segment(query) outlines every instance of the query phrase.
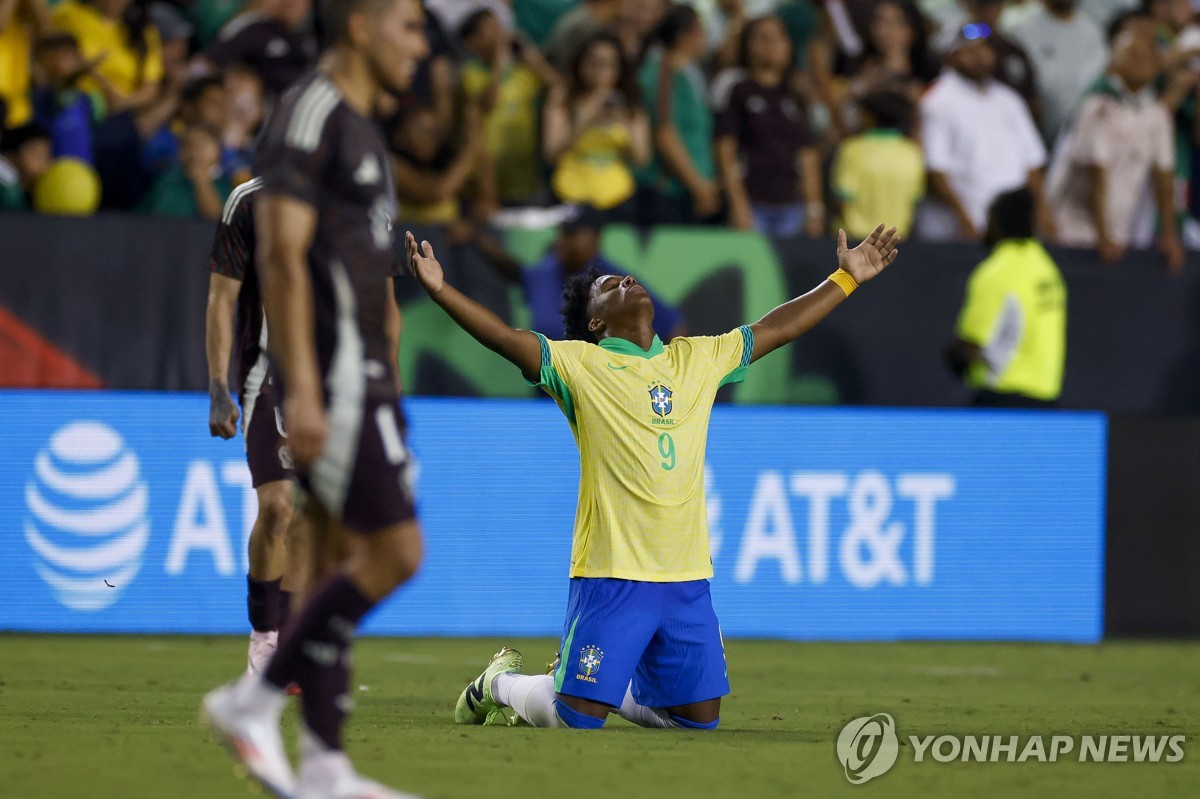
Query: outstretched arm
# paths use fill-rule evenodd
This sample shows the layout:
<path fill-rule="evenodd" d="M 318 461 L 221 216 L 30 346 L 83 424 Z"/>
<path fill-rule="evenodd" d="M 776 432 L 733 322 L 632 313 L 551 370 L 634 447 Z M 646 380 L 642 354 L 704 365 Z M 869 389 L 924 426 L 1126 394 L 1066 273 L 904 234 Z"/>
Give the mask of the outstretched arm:
<path fill-rule="evenodd" d="M 409 268 L 431 298 L 464 330 L 486 347 L 496 352 L 517 366 L 528 380 L 537 383 L 541 369 L 541 343 L 535 333 L 513 329 L 495 314 L 446 283 L 441 265 L 436 259 L 430 244 L 425 240 L 419 247 L 413 233 L 407 232 L 406 239 Z"/>
<path fill-rule="evenodd" d="M 754 346 L 751 361 L 755 361 L 776 349 L 795 340 L 817 324 L 845 299 L 859 285 L 873 278 L 896 259 L 898 239 L 895 226 L 886 231 L 881 223 L 869 237 L 852 250 L 848 246 L 845 230 L 840 230 L 837 252 L 839 271 L 809 292 L 774 309 L 750 327 L 754 335 Z"/>

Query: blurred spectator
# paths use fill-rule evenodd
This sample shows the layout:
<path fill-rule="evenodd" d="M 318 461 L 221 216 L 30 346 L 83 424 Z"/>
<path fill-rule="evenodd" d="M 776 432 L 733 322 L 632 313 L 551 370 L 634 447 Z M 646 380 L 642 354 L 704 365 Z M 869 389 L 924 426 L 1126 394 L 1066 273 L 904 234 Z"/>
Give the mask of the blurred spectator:
<path fill-rule="evenodd" d="M 813 143 L 805 109 L 797 99 L 787 78 L 793 66 L 792 47 L 782 20 L 768 15 L 751 21 L 743 28 L 742 67 L 719 78 L 715 90 L 715 148 L 723 188 L 729 204 L 730 225 L 741 229 L 756 230 L 771 237 L 793 237 L 803 229 L 809 236 L 819 236 L 826 232 L 820 157 Z"/>
<path fill-rule="evenodd" d="M 1155 32 L 1158 43 L 1164 47 L 1169 47 L 1174 41 L 1178 35 L 1192 20 L 1195 14 L 1190 0 L 1142 0 L 1140 10 L 1142 15 L 1154 20 Z"/>
<path fill-rule="evenodd" d="M 155 181 L 140 206 L 142 211 L 151 215 L 177 217 L 197 217 L 213 220 L 220 219 L 223 206 L 232 189 L 231 181 L 220 175 L 221 147 L 216 133 L 201 125 L 184 128 L 179 137 L 179 163 Z"/>
<path fill-rule="evenodd" d="M 43 0 L 0 0 L 0 128 L 22 126 L 33 117 L 30 102 L 31 81 L 30 68 L 34 40 L 49 31 L 49 17 Z"/>
<path fill-rule="evenodd" d="M 483 160 L 485 145 L 478 111 L 468 112 L 463 146 L 457 150 L 450 144 L 448 131 L 440 124 L 436 111 L 429 106 L 408 110 L 394 128 L 391 138 L 395 182 L 399 206 L 398 218 L 409 224 L 447 224 L 459 218 L 461 195 Z"/>
<path fill-rule="evenodd" d="M 649 121 L 641 106 L 631 67 L 624 56 L 619 39 L 612 32 L 598 31 L 582 43 L 570 66 L 566 89 L 553 92 L 544 111 L 543 146 L 547 163 L 553 164 L 552 187 L 557 198 L 563 202 L 591 205 L 604 210 L 613 209 L 631 200 L 636 188 L 632 169 L 646 164 L 651 156 Z"/>
<path fill-rule="evenodd" d="M 669 8 L 659 25 L 638 75 L 638 84 L 652 124 L 655 159 L 637 175 L 642 192 L 638 216 L 642 224 L 678 224 L 713 221 L 721 211 L 722 201 L 716 181 L 712 142 L 713 120 L 707 103 L 704 78 L 696 63 L 705 53 L 704 32 L 695 11 L 687 6 L 676 5 Z"/>
<path fill-rule="evenodd" d="M 160 1 L 151 3 L 149 7 L 150 18 L 158 32 L 162 47 L 164 83 L 173 86 L 181 86 L 187 77 L 189 50 L 195 28 L 177 7 L 169 2 Z"/>
<path fill-rule="evenodd" d="M 249 179 L 248 166 L 243 153 L 225 146 L 221 138 L 228 126 L 229 114 L 229 102 L 225 82 L 219 77 L 198 77 L 191 80 L 184 86 L 180 96 L 178 116 L 169 124 L 165 125 L 145 142 L 143 153 L 143 160 L 148 170 L 155 175 L 162 174 L 181 159 L 181 139 L 183 131 L 196 126 L 203 127 L 218 137 L 221 142 L 219 169 L 221 175 L 235 185 Z"/>
<path fill-rule="evenodd" d="M 45 83 L 34 92 L 33 99 L 36 120 L 50 135 L 54 157 L 71 156 L 92 164 L 94 160 L 94 128 L 107 117 L 105 97 L 99 92 L 79 89 L 80 79 L 94 71 L 94 64 L 85 63 L 73 34 L 59 33 L 40 38 L 34 48 L 35 62 Z"/>
<path fill-rule="evenodd" d="M 248 4 L 247 0 L 195 0 L 186 3 L 185 7 L 196 28 L 196 35 L 200 46 L 203 47 L 216 37 L 220 29 L 243 9 Z"/>
<path fill-rule="evenodd" d="M 483 109 L 487 151 L 493 164 L 496 193 L 501 202 L 512 205 L 528 204 L 537 200 L 542 185 L 540 155 L 538 151 L 538 101 L 543 87 L 557 85 L 558 76 L 532 45 L 513 38 L 501 25 L 495 13 L 489 8 L 483 8 L 466 17 L 459 29 L 459 38 L 469 58 L 462 68 L 462 89 L 468 102 L 477 103 Z"/>
<path fill-rule="evenodd" d="M 226 69 L 230 64 L 241 63 L 249 66 L 257 72 L 270 99 L 277 97 L 315 63 L 317 54 L 315 41 L 302 30 L 312 10 L 312 0 L 263 0 L 248 11 L 237 16 L 221 29 L 217 36 L 195 59 L 196 68 L 203 72 Z"/>
<path fill-rule="evenodd" d="M 228 106 L 227 122 L 223 136 L 223 144 L 231 154 L 230 158 L 238 164 L 253 164 L 254 139 L 266 117 L 266 100 L 264 87 L 258 73 L 246 66 L 234 63 L 227 68 L 224 75 Z"/>
<path fill-rule="evenodd" d="M 33 122 L 19 127 L 6 130 L 0 135 L 0 210 L 20 210 L 29 208 L 29 196 L 35 183 L 50 167 L 52 160 L 52 151 L 50 138 L 42 128 Z"/>
<path fill-rule="evenodd" d="M 864 44 L 864 51 L 852 68 L 851 91 L 857 97 L 879 89 L 895 89 L 905 93 L 916 102 L 928 84 L 937 78 L 941 66 L 929 51 L 921 17 L 915 6 L 905 3 L 882 0 L 874 8 L 868 37 Z"/>
<path fill-rule="evenodd" d="M 774 14 L 780 0 L 681 0 L 697 11 L 705 31 L 709 65 L 712 74 L 736 66 L 743 60 L 742 46 L 744 28 L 748 21 Z"/>
<path fill-rule="evenodd" d="M 110 113 L 145 107 L 157 99 L 164 72 L 161 41 L 157 30 L 151 22 L 146 0 L 66 0 L 55 7 L 52 18 L 55 26 L 74 35 L 86 60 L 97 62 L 96 72 L 111 86 Z M 85 78 L 80 88 L 103 91 L 105 87 L 96 80 Z"/>
<path fill-rule="evenodd" d="M 1041 168 L 1045 165 L 1046 152 L 1026 104 L 1014 90 L 992 78 L 996 58 L 989 41 L 990 31 L 986 26 L 971 24 L 944 34 L 943 47 L 947 68 L 921 101 L 923 149 L 934 202 L 928 202 L 920 209 L 918 228 L 920 237 L 931 240 L 979 240 L 989 207 L 998 194 L 1029 184 L 1040 201 Z"/>
<path fill-rule="evenodd" d="M 772 0 L 682 0 L 696 10 L 705 31 L 706 43 L 710 72 L 715 73 L 738 65 L 742 59 L 740 50 L 743 30 L 747 20 L 770 14 L 776 3 Z"/>
<path fill-rule="evenodd" d="M 560 18 L 549 37 L 544 49 L 547 59 L 559 71 L 565 74 L 570 69 L 573 58 L 585 41 L 602 29 L 610 28 L 619 14 L 622 0 L 584 0 Z"/>
<path fill-rule="evenodd" d="M 559 20 L 577 6 L 579 0 L 513 0 L 512 7 L 515 26 L 538 46 L 544 48 Z"/>
<path fill-rule="evenodd" d="M 1001 20 L 1005 7 L 1005 0 L 964 0 L 963 4 L 966 14 L 963 24 L 974 23 L 986 25 L 991 31 L 990 41 L 996 56 L 996 65 L 993 77 L 1014 89 L 1028 104 L 1036 121 L 1040 116 L 1037 95 L 1036 73 L 1032 62 L 1023 47 L 1001 30 Z"/>
<path fill-rule="evenodd" d="M 458 31 L 468 17 L 484 9 L 492 12 L 505 35 L 510 35 L 514 32 L 515 22 L 510 0 L 425 0 L 426 12 L 436 14 L 446 31 Z"/>
<path fill-rule="evenodd" d="M 829 113 L 831 132 L 834 138 L 839 138 L 851 128 L 851 123 L 843 112 L 842 100 L 844 96 L 840 78 L 851 76 L 869 55 L 868 47 L 878 50 L 878 46 L 872 44 L 877 8 L 883 2 L 898 6 L 915 43 L 924 39 L 924 26 L 914 0 L 811 0 L 822 4 L 821 32 L 811 42 L 811 76 L 814 94 Z M 884 37 L 904 35 L 898 28 L 889 28 L 886 23 L 895 17 L 889 16 L 882 20 Z M 875 88 L 873 84 L 856 87 L 858 96 Z M 890 51 L 895 43 L 888 41 L 887 46 Z"/>
<path fill-rule="evenodd" d="M 1056 154 L 1049 182 L 1049 193 L 1057 218 L 1060 244 L 1096 248 L 1104 262 L 1117 261 L 1129 246 L 1144 247 L 1153 239 L 1153 207 L 1158 207 L 1159 243 L 1171 271 L 1178 271 L 1184 262 L 1177 231 L 1173 185 L 1175 150 L 1173 123 L 1167 110 L 1155 97 L 1154 83 L 1160 74 L 1160 56 L 1151 38 L 1128 29 L 1117 37 L 1109 72 L 1085 98 L 1077 118 Z"/>
<path fill-rule="evenodd" d="M 852 64 L 865 54 L 875 16 L 875 10 L 881 0 L 824 0 L 823 4 L 824 8 L 828 38 L 834 43 L 837 60 L 843 67 Z M 902 0 L 909 5 L 915 5 L 909 0 Z"/>
<path fill-rule="evenodd" d="M 1044 6 L 1012 28 L 1011 36 L 1025 51 L 1032 61 L 1036 80 L 1041 133 L 1048 143 L 1055 140 L 1087 89 L 1103 71 L 1107 60 L 1108 50 L 1102 30 L 1093 19 L 1078 11 L 1078 0 L 1044 0 Z"/>
<path fill-rule="evenodd" d="M 965 301 L 958 320 L 955 340 L 946 351 L 947 364 L 973 389 L 972 406 L 1037 408 L 1054 406 L 1061 395 L 1066 347 L 1066 286 L 1055 263 L 1034 235 L 1035 198 L 1024 188 L 999 195 L 990 209 L 987 243 L 992 249 L 988 257 L 974 269 L 968 281 Z"/>
<path fill-rule="evenodd" d="M 774 13 L 784 22 L 793 45 L 797 74 L 807 72 L 810 67 L 810 47 L 815 37 L 820 33 L 821 17 L 817 3 L 812 0 L 781 0 L 776 6 Z"/>
<path fill-rule="evenodd" d="M 907 238 L 911 231 L 915 207 L 925 193 L 925 167 L 920 147 L 910 138 L 915 107 L 906 96 L 896 91 L 882 90 L 866 96 L 860 101 L 864 132 L 842 141 L 835 154 L 831 178 L 833 195 L 840 206 L 839 227 L 844 228 L 852 238 L 866 238 L 882 220 L 895 225 L 901 238 Z"/>
<path fill-rule="evenodd" d="M 425 17 L 425 34 L 429 49 L 429 55 L 418 64 L 409 89 L 397 96 L 397 114 L 404 114 L 410 108 L 433 108 L 439 123 L 446 130 L 450 130 L 455 123 L 459 87 L 455 45 L 436 14 L 426 12 Z"/>
<path fill-rule="evenodd" d="M 458 235 L 460 242 L 476 245 L 490 262 L 509 279 L 522 284 L 531 319 L 530 328 L 551 338 L 562 338 L 565 334 L 561 312 L 564 288 L 569 277 L 594 268 L 601 274 L 628 275 L 628 271 L 611 262 L 600 253 L 600 238 L 604 224 L 610 220 L 607 215 L 593 208 L 584 207 L 560 226 L 559 235 L 540 262 L 524 269 L 491 238 L 475 229 L 466 236 Z M 664 342 L 687 333 L 685 322 L 679 310 L 661 300 L 647 286 L 647 291 L 654 306 L 653 326 L 656 333 Z"/>
<path fill-rule="evenodd" d="M 640 64 L 648 41 L 664 16 L 670 4 L 669 0 L 622 0 L 618 14 L 612 25 L 613 30 L 621 41 L 626 59 L 633 65 Z"/>
<path fill-rule="evenodd" d="M 1080 10 L 1094 20 L 1101 29 L 1106 30 L 1121 15 L 1137 9 L 1140 4 L 1140 0 L 1080 0 Z"/>

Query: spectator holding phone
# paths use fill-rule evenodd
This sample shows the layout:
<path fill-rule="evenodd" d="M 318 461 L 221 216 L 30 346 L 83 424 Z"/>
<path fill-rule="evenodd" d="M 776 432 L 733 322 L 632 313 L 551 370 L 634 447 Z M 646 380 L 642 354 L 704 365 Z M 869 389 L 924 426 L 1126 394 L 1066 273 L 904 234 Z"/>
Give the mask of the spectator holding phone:
<path fill-rule="evenodd" d="M 632 200 L 636 187 L 632 170 L 647 163 L 651 155 L 649 121 L 640 103 L 631 68 L 623 53 L 620 40 L 611 32 L 599 31 L 583 42 L 571 62 L 566 88 L 552 93 L 544 111 L 543 145 L 546 161 L 554 166 L 551 181 L 554 194 L 563 202 L 587 205 L 607 211 Z"/>
<path fill-rule="evenodd" d="M 543 89 L 557 84 L 558 76 L 532 45 L 515 38 L 502 27 L 496 13 L 485 6 L 469 14 L 458 29 L 459 39 L 468 56 L 461 75 L 463 91 L 468 101 L 479 105 L 483 111 L 487 151 L 493 166 L 496 192 L 501 204 L 520 205 L 536 202 L 542 186 L 540 154 L 538 150 L 538 100 Z"/>

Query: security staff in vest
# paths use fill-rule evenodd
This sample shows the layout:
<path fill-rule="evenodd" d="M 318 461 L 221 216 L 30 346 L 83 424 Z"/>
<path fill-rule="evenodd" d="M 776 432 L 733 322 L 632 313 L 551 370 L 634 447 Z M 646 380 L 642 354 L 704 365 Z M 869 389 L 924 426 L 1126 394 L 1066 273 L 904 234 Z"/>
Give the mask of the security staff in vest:
<path fill-rule="evenodd" d="M 990 207 L 986 242 L 992 248 L 988 257 L 975 268 L 968 281 L 966 297 L 958 319 L 955 340 L 945 351 L 948 365 L 973 391 L 971 405 L 986 407 L 1044 408 L 1056 405 L 1062 389 L 1066 342 L 1066 287 L 1057 266 L 1040 242 L 1034 238 L 1034 197 L 1027 189 L 1022 188 L 999 195 Z"/>

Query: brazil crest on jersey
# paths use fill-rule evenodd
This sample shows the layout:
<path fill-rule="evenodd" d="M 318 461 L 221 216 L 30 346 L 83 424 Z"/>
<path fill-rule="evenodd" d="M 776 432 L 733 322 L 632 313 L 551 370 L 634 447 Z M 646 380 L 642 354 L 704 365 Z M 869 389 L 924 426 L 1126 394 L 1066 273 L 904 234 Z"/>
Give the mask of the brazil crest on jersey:
<path fill-rule="evenodd" d="M 657 336 L 647 352 L 628 340 L 609 338 L 597 344 L 581 341 L 551 341 L 540 335 L 542 358 L 539 386 L 554 398 L 568 420 L 580 451 L 581 473 L 570 577 L 603 577 L 655 582 L 674 582 L 711 578 L 712 573 L 704 492 L 704 463 L 709 419 L 718 387 L 744 379 L 753 349 L 753 334 L 747 325 L 720 336 L 679 337 L 665 347 Z"/>

